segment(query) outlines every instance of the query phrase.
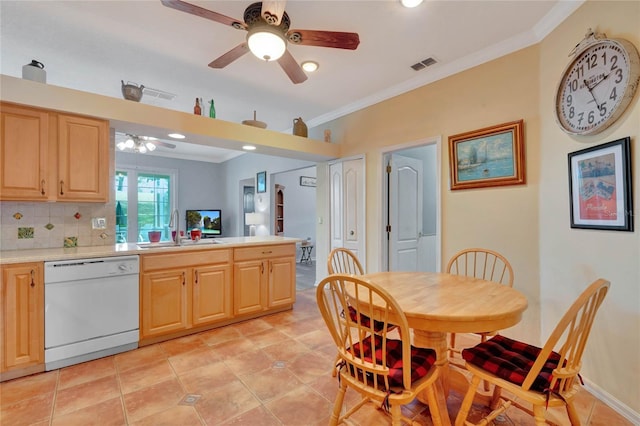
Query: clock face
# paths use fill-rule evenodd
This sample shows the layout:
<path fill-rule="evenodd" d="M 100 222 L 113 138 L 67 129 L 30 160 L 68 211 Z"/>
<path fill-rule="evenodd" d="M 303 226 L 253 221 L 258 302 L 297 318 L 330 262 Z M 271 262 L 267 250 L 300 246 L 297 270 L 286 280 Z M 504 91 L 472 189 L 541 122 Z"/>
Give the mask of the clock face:
<path fill-rule="evenodd" d="M 624 40 L 602 40 L 594 43 L 578 54 L 565 70 L 556 95 L 556 113 L 559 124 L 566 133 L 584 135 L 593 134 L 603 130 L 614 122 L 624 111 L 630 102 L 637 87 L 640 73 L 640 62 L 637 51 L 632 44 Z"/>

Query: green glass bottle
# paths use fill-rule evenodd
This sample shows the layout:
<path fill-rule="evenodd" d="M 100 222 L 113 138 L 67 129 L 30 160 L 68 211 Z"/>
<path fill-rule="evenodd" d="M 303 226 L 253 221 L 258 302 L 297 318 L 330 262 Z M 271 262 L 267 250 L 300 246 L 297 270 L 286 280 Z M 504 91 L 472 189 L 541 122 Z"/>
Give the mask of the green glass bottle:
<path fill-rule="evenodd" d="M 216 113 L 215 109 L 214 100 L 212 99 L 210 103 L 209 116 L 211 118 L 216 118 Z"/>

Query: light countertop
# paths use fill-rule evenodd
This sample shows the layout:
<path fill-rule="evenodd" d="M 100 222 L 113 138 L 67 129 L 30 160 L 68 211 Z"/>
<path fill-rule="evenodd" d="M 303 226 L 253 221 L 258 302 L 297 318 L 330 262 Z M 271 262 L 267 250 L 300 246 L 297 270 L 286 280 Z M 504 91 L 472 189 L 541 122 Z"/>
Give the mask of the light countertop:
<path fill-rule="evenodd" d="M 107 257 L 123 255 L 142 254 L 161 252 L 212 249 L 226 249 L 244 246 L 272 244 L 279 244 L 300 243 L 303 239 L 274 236 L 255 236 L 253 237 L 230 237 L 210 239 L 204 239 L 197 243 L 187 240 L 179 246 L 168 243 L 159 243 L 155 244 L 147 243 L 126 243 L 107 246 L 97 246 L 66 248 L 54 248 L 0 251 L 0 264 L 10 264 L 30 262 L 68 260 L 86 258 Z"/>

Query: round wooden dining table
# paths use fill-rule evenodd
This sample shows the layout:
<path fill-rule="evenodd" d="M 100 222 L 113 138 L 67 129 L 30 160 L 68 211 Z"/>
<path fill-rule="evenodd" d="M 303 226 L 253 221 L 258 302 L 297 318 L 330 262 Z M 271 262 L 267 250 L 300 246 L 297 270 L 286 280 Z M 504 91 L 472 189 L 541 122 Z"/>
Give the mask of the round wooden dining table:
<path fill-rule="evenodd" d="M 398 303 L 406 315 L 409 327 L 413 330 L 413 346 L 431 348 L 436 351 L 436 364 L 440 370 L 440 381 L 437 393 L 443 424 L 450 425 L 446 402 L 452 380 L 457 373 L 455 383 L 468 382 L 460 373 L 451 371 L 449 367 L 447 333 L 472 333 L 498 331 L 515 325 L 521 320 L 522 314 L 527 307 L 527 299 L 522 293 L 508 286 L 467 276 L 427 272 L 381 272 L 366 274 L 362 277 L 385 289 Z"/>

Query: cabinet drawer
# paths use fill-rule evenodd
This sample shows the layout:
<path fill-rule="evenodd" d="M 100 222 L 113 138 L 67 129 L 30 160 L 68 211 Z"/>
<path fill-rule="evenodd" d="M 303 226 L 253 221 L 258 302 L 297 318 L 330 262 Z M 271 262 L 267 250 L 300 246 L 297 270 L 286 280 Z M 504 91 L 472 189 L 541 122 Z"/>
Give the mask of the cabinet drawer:
<path fill-rule="evenodd" d="M 296 252 L 295 243 L 290 244 L 276 245 L 258 246 L 234 249 L 234 261 L 240 261 L 256 259 L 262 259 L 275 257 L 294 256 Z"/>
<path fill-rule="evenodd" d="M 189 251 L 182 253 L 175 252 L 159 254 L 150 254 L 141 256 L 142 267 L 142 271 L 146 272 L 154 270 L 176 268 L 181 268 L 196 265 L 205 265 L 225 263 L 229 263 L 231 259 L 231 249 L 213 249 L 215 250 L 193 251 Z"/>

